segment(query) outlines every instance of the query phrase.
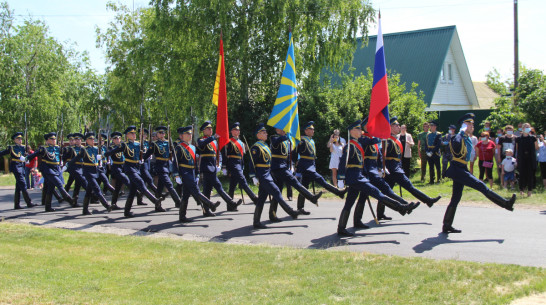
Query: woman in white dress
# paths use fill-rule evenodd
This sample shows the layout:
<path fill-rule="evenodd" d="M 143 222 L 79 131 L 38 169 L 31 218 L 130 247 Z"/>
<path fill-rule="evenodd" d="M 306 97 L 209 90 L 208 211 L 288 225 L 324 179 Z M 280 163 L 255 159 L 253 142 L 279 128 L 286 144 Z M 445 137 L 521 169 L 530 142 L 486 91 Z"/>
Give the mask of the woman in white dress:
<path fill-rule="evenodd" d="M 326 146 L 330 149 L 331 155 L 329 167 L 332 172 L 332 181 L 334 185 L 341 189 L 345 187 L 343 181 L 337 181 L 337 172 L 341 155 L 342 155 L 342 150 L 346 143 L 345 139 L 341 138 L 339 134 L 339 130 L 336 129 L 330 137 L 329 141 Z"/>

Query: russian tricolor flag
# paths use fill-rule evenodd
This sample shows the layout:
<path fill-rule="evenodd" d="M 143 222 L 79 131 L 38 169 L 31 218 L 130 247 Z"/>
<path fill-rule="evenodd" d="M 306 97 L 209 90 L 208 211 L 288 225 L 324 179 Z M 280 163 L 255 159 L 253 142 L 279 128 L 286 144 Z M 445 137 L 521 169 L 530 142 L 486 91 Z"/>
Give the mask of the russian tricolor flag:
<path fill-rule="evenodd" d="M 367 129 L 368 133 L 372 136 L 384 139 L 388 138 L 391 134 L 389 119 L 388 105 L 390 101 L 388 87 L 386 67 L 382 34 L 380 14 L 379 12 L 378 25 L 378 32 L 376 45 L 375 62 L 374 68 L 373 83 Z"/>

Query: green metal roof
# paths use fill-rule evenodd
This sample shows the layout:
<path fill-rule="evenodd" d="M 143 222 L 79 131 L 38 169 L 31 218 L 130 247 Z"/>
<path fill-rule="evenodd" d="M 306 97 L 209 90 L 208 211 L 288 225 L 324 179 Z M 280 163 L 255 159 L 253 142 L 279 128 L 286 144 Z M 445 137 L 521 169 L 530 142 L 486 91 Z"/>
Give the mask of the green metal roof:
<path fill-rule="evenodd" d="M 410 89 L 413 82 L 418 84 L 417 90 L 424 91 L 426 106 L 430 106 L 435 89 L 439 79 L 443 63 L 448 53 L 451 41 L 456 30 L 455 26 L 443 27 L 387 34 L 383 34 L 386 65 L 388 73 L 400 73 L 401 83 L 406 83 L 406 88 Z M 375 52 L 377 36 L 370 36 L 368 45 L 362 48 L 362 40 L 358 39 L 358 46 L 353 59 L 354 75 L 358 76 L 367 74 L 367 67 L 373 71 L 375 58 Z M 339 82 L 339 78 L 333 76 L 333 82 Z M 348 68 L 343 71 L 347 72 Z"/>

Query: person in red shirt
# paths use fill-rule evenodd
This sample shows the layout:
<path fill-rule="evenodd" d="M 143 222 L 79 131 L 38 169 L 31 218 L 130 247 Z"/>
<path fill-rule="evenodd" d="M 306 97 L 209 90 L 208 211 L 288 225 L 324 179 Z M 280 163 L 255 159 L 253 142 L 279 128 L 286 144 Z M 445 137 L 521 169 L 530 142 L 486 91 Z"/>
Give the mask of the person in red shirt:
<path fill-rule="evenodd" d="M 27 185 L 27 189 L 33 189 L 34 187 L 34 180 L 32 176 L 32 169 L 36 168 L 37 166 L 37 157 L 35 157 L 26 164 L 25 165 L 25 180 Z M 29 154 L 35 153 L 34 152 L 31 146 L 29 144 Z"/>
<path fill-rule="evenodd" d="M 493 160 L 495 153 L 495 145 L 494 141 L 490 140 L 490 136 L 488 132 L 485 131 L 481 133 L 479 141 L 477 145 L 475 146 L 476 154 L 479 159 L 479 179 L 483 181 L 484 173 L 485 173 L 490 185 L 491 189 L 493 184 L 492 170 L 493 164 Z"/>

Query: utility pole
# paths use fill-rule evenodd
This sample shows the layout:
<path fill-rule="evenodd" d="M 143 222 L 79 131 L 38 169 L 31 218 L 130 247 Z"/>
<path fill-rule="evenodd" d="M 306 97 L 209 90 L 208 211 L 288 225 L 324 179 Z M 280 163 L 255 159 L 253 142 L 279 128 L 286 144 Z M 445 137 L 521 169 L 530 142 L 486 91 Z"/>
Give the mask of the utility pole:
<path fill-rule="evenodd" d="M 517 9 L 518 5 L 518 0 L 514 0 L 514 94 L 517 87 L 518 87 L 519 69 L 519 64 L 518 45 L 518 13 Z"/>

